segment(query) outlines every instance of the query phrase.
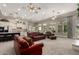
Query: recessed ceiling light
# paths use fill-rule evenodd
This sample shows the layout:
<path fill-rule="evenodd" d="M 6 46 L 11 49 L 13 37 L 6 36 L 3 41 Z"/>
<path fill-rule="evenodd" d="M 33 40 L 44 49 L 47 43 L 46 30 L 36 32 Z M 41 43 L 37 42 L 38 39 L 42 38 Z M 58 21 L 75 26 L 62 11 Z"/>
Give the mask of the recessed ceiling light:
<path fill-rule="evenodd" d="M 46 24 L 43 24 L 43 26 L 46 26 Z"/>
<path fill-rule="evenodd" d="M 62 10 L 62 12 L 65 12 L 65 10 Z"/>
<path fill-rule="evenodd" d="M 3 7 L 6 7 L 7 5 L 8 4 L 3 4 Z"/>
<path fill-rule="evenodd" d="M 19 11 L 22 9 L 17 9 Z"/>
<path fill-rule="evenodd" d="M 25 15 L 26 17 L 26 14 Z"/>
<path fill-rule="evenodd" d="M 50 19 L 55 20 L 56 16 L 54 16 Z"/>
<path fill-rule="evenodd" d="M 42 12 L 43 16 L 45 13 L 46 12 Z"/>

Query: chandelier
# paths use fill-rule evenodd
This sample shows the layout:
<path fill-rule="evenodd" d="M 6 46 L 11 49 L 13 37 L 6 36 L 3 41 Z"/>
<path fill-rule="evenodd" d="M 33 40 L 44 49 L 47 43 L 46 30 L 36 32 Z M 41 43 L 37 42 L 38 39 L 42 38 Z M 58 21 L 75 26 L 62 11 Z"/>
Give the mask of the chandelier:
<path fill-rule="evenodd" d="M 42 9 L 38 6 L 31 3 L 30 2 L 27 6 L 27 9 L 31 12 L 36 13 L 40 12 L 38 11 Z"/>

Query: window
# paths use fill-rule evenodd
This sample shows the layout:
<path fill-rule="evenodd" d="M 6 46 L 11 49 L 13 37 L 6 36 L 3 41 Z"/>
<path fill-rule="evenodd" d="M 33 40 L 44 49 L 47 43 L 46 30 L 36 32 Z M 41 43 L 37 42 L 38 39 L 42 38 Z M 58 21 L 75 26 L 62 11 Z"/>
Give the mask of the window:
<path fill-rule="evenodd" d="M 40 30 L 38 31 L 41 31 L 41 27 L 37 28 Z"/>

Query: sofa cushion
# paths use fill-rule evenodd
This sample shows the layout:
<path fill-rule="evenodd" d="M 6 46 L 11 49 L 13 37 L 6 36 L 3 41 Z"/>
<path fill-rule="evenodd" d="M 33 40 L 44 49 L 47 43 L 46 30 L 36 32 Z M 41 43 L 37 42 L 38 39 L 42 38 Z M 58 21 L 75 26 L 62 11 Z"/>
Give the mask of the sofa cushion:
<path fill-rule="evenodd" d="M 38 32 L 31 32 L 33 33 L 29 33 L 29 35 L 36 36 L 38 35 Z"/>
<path fill-rule="evenodd" d="M 18 37 L 18 42 L 21 46 L 21 48 L 28 48 L 29 47 L 29 43 L 21 37 Z"/>
<path fill-rule="evenodd" d="M 33 42 L 32 38 L 28 37 L 23 37 L 23 39 L 25 39 L 29 44 L 30 47 L 33 43 Z"/>

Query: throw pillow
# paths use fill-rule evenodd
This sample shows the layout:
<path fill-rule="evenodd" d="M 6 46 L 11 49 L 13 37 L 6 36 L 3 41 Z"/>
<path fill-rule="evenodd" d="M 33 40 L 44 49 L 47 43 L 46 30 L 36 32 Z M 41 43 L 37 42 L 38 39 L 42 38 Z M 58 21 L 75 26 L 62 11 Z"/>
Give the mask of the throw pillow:
<path fill-rule="evenodd" d="M 30 47 L 33 43 L 32 38 L 28 37 L 23 37 L 23 39 L 25 39 L 29 44 Z"/>
<path fill-rule="evenodd" d="M 18 37 L 18 42 L 21 46 L 21 48 L 28 48 L 29 47 L 29 43 L 21 37 Z"/>

